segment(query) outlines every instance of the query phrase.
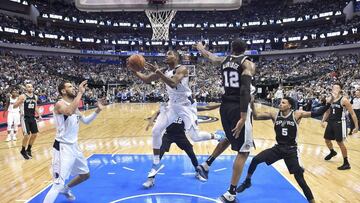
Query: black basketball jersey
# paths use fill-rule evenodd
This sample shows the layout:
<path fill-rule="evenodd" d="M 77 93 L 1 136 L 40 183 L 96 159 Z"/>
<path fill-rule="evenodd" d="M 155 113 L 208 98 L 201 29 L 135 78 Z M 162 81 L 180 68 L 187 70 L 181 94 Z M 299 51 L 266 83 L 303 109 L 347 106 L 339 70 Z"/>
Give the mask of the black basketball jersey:
<path fill-rule="evenodd" d="M 185 133 L 185 126 L 183 121 L 180 117 L 174 121 L 171 125 L 166 128 L 166 134 L 173 136 L 182 135 L 186 134 Z"/>
<path fill-rule="evenodd" d="M 29 96 L 25 94 L 26 97 L 24 103 L 24 117 L 26 117 L 30 118 L 35 117 L 35 111 L 36 103 L 36 99 L 34 93 L 32 97 L 29 97 Z"/>
<path fill-rule="evenodd" d="M 242 65 L 247 58 L 249 57 L 242 55 L 237 56 L 231 55 L 225 58 L 221 65 L 222 82 L 222 86 L 224 87 L 225 92 L 222 98 L 226 101 L 228 99 L 233 101 L 240 100 L 240 95 L 241 79 L 242 71 L 243 73 Z"/>
<path fill-rule="evenodd" d="M 332 103 L 330 109 L 329 121 L 342 121 L 342 119 L 345 119 L 345 110 L 341 103 L 343 97 L 339 98 L 341 99 L 336 100 L 338 101 Z"/>
<path fill-rule="evenodd" d="M 296 146 L 297 144 L 296 140 L 297 138 L 297 125 L 296 121 L 294 117 L 294 111 L 291 111 L 290 115 L 284 116 L 282 115 L 280 111 L 279 112 L 275 121 L 274 130 L 275 128 L 276 136 L 276 140 L 278 144 L 292 146 Z"/>

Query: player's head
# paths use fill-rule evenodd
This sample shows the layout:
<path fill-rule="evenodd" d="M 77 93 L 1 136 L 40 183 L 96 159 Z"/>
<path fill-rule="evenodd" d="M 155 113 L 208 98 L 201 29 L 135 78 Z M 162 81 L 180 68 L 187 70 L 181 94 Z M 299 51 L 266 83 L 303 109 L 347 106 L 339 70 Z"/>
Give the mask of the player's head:
<path fill-rule="evenodd" d="M 291 109 L 295 107 L 295 103 L 293 99 L 289 97 L 284 97 L 281 101 L 279 106 L 279 110 L 283 112 L 284 111 L 290 110 Z"/>
<path fill-rule="evenodd" d="M 239 55 L 244 53 L 247 47 L 247 45 L 243 40 L 239 39 L 234 39 L 236 40 L 232 41 L 231 46 L 231 50 L 232 54 Z"/>
<path fill-rule="evenodd" d="M 75 98 L 76 96 L 76 94 L 74 86 L 68 81 L 62 81 L 58 86 L 58 91 L 60 95 L 60 96 L 64 97 Z"/>
<path fill-rule="evenodd" d="M 333 85 L 332 90 L 332 94 L 337 95 L 338 95 L 342 94 L 343 85 L 339 82 L 335 82 Z"/>
<path fill-rule="evenodd" d="M 178 52 L 174 50 L 171 50 L 166 53 L 165 63 L 170 64 L 178 64 L 180 60 L 180 56 Z"/>
<path fill-rule="evenodd" d="M 27 83 L 25 86 L 27 94 L 28 93 L 33 93 L 34 89 L 32 84 L 31 83 Z"/>
<path fill-rule="evenodd" d="M 18 90 L 15 88 L 13 88 L 10 93 L 13 98 L 17 97 L 19 94 Z"/>
<path fill-rule="evenodd" d="M 357 89 L 355 92 L 355 96 L 359 98 L 360 98 L 360 89 Z"/>

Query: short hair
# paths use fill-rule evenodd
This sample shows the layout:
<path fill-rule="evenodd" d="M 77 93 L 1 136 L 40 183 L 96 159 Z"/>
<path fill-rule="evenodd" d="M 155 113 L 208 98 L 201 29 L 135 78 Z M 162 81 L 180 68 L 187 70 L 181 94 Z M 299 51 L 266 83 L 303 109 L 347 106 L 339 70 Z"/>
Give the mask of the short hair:
<path fill-rule="evenodd" d="M 15 91 L 18 91 L 18 89 L 14 87 L 14 88 L 11 89 L 10 92 L 11 93 Z"/>
<path fill-rule="evenodd" d="M 62 92 L 61 92 L 64 88 L 65 90 L 65 85 L 66 83 L 70 83 L 70 81 L 64 81 L 60 82 L 60 84 L 58 86 L 58 91 L 61 96 L 62 94 Z"/>
<path fill-rule="evenodd" d="M 339 82 L 335 82 L 334 85 L 337 85 L 341 88 L 339 89 L 343 89 L 343 84 Z"/>
<path fill-rule="evenodd" d="M 291 106 L 291 108 L 295 108 L 295 103 L 294 99 L 293 99 L 290 97 L 287 96 L 282 99 L 284 99 L 288 101 L 288 102 Z"/>
<path fill-rule="evenodd" d="M 244 53 L 247 47 L 247 44 L 242 40 L 238 38 L 238 39 L 233 40 L 231 44 L 232 52 L 239 54 L 240 54 Z"/>
<path fill-rule="evenodd" d="M 180 55 L 178 51 L 174 50 L 170 50 L 170 52 L 171 52 L 175 55 L 178 60 L 179 62 L 181 58 L 180 59 Z"/>

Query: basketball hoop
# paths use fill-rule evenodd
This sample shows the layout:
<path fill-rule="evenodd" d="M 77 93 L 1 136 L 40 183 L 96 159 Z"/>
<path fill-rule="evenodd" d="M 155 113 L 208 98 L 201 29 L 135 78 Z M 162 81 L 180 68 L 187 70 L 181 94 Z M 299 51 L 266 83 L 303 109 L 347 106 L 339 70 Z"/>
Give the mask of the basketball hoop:
<path fill-rule="evenodd" d="M 164 40 L 168 41 L 169 39 L 169 29 L 170 23 L 177 11 L 178 10 L 145 10 L 145 12 L 150 21 L 152 28 L 153 32 L 152 36 L 152 40 L 156 41 L 160 41 Z"/>

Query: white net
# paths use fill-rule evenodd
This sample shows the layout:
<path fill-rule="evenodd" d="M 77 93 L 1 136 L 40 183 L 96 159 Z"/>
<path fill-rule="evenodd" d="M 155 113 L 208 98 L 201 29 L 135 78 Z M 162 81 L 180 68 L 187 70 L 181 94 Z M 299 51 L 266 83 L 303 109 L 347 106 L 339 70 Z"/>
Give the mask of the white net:
<path fill-rule="evenodd" d="M 178 10 L 145 10 L 146 14 L 149 19 L 152 26 L 153 33 L 152 36 L 152 40 L 157 41 L 165 40 L 168 41 L 169 39 L 169 29 L 170 23 L 177 11 Z"/>

